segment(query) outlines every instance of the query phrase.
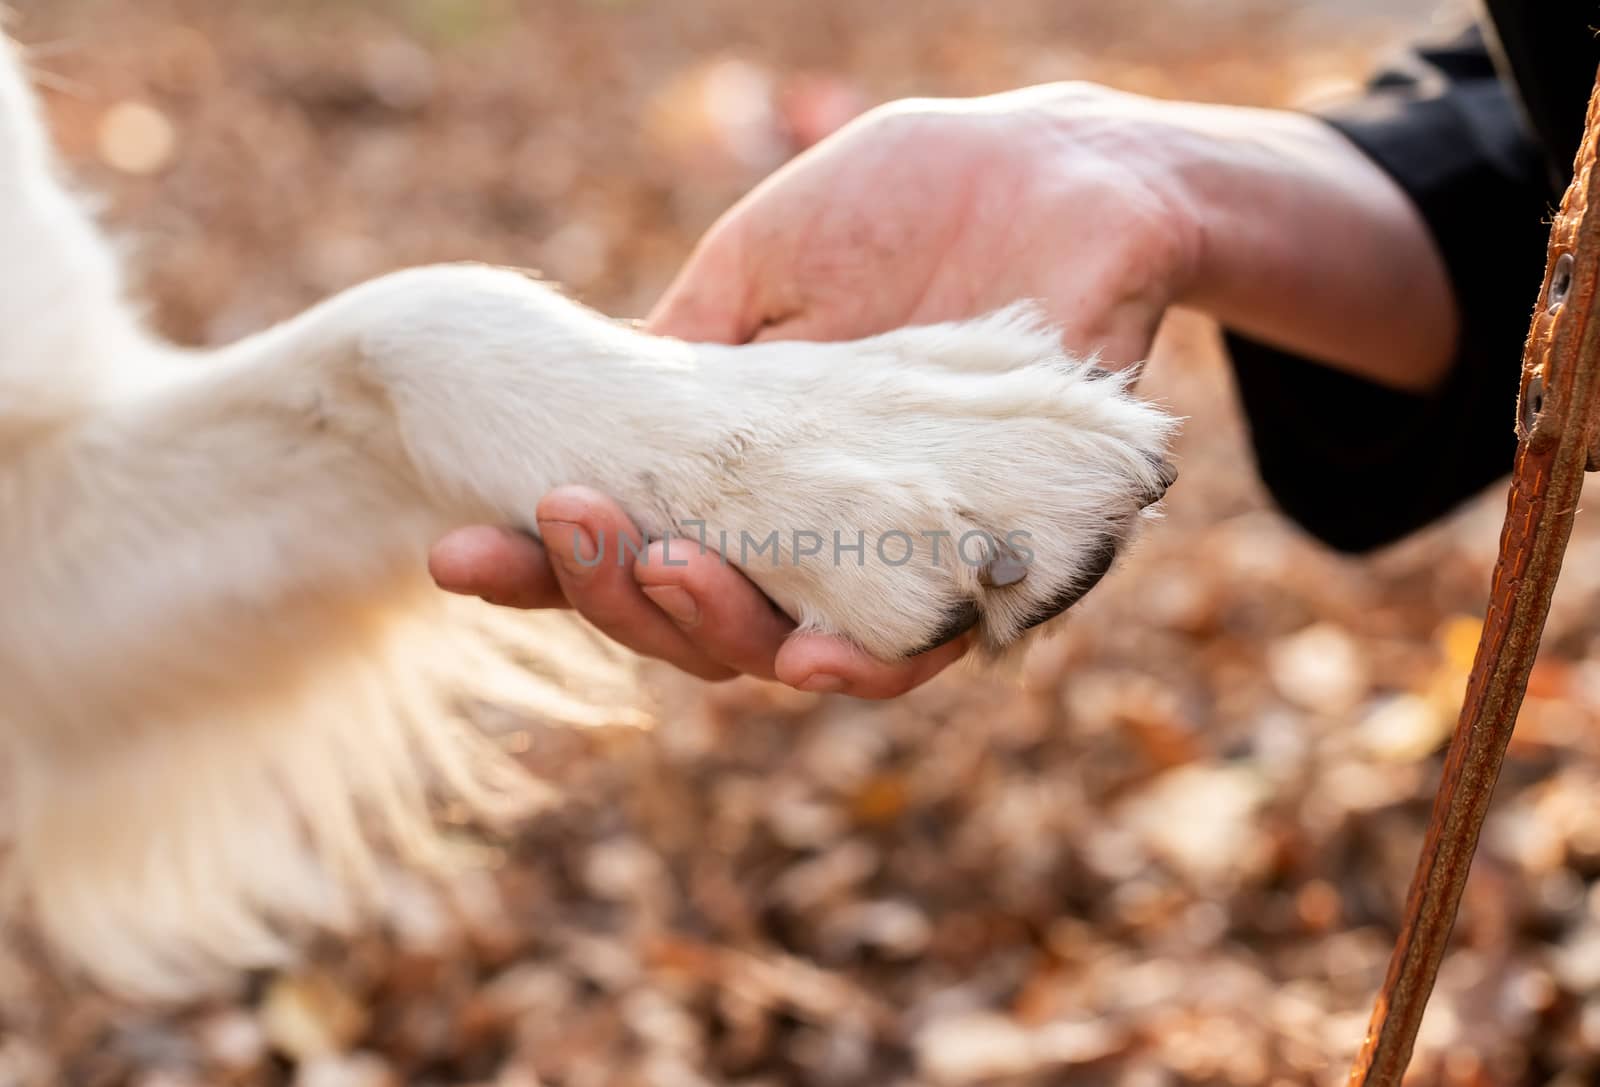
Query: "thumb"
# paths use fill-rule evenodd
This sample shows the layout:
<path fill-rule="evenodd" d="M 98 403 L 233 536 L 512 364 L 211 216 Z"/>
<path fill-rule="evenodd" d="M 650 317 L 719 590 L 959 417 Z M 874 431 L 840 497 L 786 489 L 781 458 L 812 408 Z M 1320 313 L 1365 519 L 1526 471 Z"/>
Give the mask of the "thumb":
<path fill-rule="evenodd" d="M 691 342 L 738 344 L 748 342 L 759 326 L 759 319 L 749 315 L 752 287 L 746 275 L 740 247 L 729 232 L 713 227 L 692 253 L 645 321 L 645 330 L 651 334 L 668 336 Z"/>
<path fill-rule="evenodd" d="M 794 341 L 829 342 L 859 337 L 842 334 L 836 321 L 829 321 L 826 317 L 809 312 L 803 312 L 776 322 L 763 324 L 756 330 L 750 342 L 760 343 Z"/>

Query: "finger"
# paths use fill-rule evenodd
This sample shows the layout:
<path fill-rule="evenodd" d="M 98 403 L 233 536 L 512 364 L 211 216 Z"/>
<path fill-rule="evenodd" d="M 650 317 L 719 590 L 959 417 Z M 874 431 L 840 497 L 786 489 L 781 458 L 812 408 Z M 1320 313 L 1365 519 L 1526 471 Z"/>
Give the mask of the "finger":
<path fill-rule="evenodd" d="M 439 541 L 429 554 L 429 572 L 440 588 L 453 593 L 477 596 L 493 604 L 524 609 L 566 607 L 567 603 L 544 551 L 539 542 L 524 534 L 508 529 L 485 526 L 475 526 L 455 531 Z"/>
<path fill-rule="evenodd" d="M 1144 363 L 1150 356 L 1156 335 L 1165 315 L 1165 308 L 1141 299 L 1095 312 L 1093 320 L 1086 321 L 1083 314 L 1051 315 L 1060 323 L 1063 345 L 1068 352 L 1076 354 L 1098 353 L 1102 366 L 1115 370 Z"/>
<path fill-rule="evenodd" d="M 708 231 L 645 321 L 645 330 L 656 335 L 669 336 L 691 342 L 738 344 L 747 342 L 759 322 L 747 314 L 751 288 L 743 266 L 742 246 L 726 217 Z"/>
<path fill-rule="evenodd" d="M 741 673 L 773 679 L 775 657 L 794 626 L 745 576 L 713 550 L 701 548 L 696 541 L 676 539 L 654 543 L 635 568 L 635 577 L 647 595 L 660 606 L 704 655 Z"/>
<path fill-rule="evenodd" d="M 843 639 L 818 634 L 802 634 L 790 638 L 778 653 L 775 669 L 779 681 L 803 690 L 842 693 L 865 699 L 884 699 L 896 697 L 926 682 L 964 655 L 971 643 L 970 635 L 904 661 L 889 663 L 876 660 Z"/>
<path fill-rule="evenodd" d="M 753 333 L 750 343 L 761 343 L 804 341 L 821 342 L 850 337 L 829 336 L 819 321 L 813 320 L 807 313 L 791 316 L 776 322 L 764 324 Z"/>
<path fill-rule="evenodd" d="M 1143 363 L 1150 357 L 1155 331 L 1155 324 L 1142 320 L 1114 321 L 1109 330 L 1091 341 L 1093 350 L 1099 354 L 1101 365 L 1113 370 L 1122 370 L 1129 367 L 1136 367 L 1142 372 Z"/>
<path fill-rule="evenodd" d="M 835 305 L 820 309 L 803 308 L 791 312 L 781 319 L 761 325 L 755 332 L 750 342 L 758 343 L 800 341 L 815 342 L 834 342 L 864 338 L 887 331 L 881 314 L 874 314 L 863 307 Z"/>
<path fill-rule="evenodd" d="M 735 672 L 703 655 L 674 623 L 646 597 L 633 578 L 633 561 L 642 550 L 642 537 L 625 513 L 611 499 L 587 487 L 561 487 L 544 497 L 536 510 L 540 533 L 562 591 L 573 607 L 607 636 L 641 654 L 660 659 L 701 678 L 715 680 L 731 678 Z"/>

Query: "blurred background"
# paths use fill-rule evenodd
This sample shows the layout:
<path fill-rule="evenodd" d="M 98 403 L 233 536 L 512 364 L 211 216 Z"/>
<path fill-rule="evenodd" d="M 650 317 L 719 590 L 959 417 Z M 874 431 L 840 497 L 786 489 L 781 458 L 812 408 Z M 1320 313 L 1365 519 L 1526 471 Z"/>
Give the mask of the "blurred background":
<path fill-rule="evenodd" d="M 627 1087 L 1070 1084 L 1140 1087 L 1341 1083 L 1379 983 L 1477 633 L 1504 500 L 1497 491 L 1425 535 L 1362 562 L 1329 555 L 1270 511 L 1256 486 L 1212 329 L 1181 314 L 1167 327 L 1145 388 L 1191 420 L 1166 521 L 1028 662 L 1025 687 L 956 674 L 896 704 L 873 705 L 738 683 L 712 689 L 651 672 L 653 727 L 568 730 L 522 721 L 517 737 L 529 765 L 566 788 L 569 802 L 502 847 L 493 866 L 439 889 L 396 872 L 393 922 L 320 949 L 302 971 L 252 978 L 234 999 L 158 1013 L 63 988 L 22 943 L 0 950 L 0 1086 Z M 12 0 L 11 32 L 27 45 L 64 156 L 126 240 L 155 323 L 185 343 L 221 342 L 285 317 L 334 290 L 401 265 L 468 258 L 536 267 L 608 313 L 644 314 L 710 220 L 766 173 L 870 104 L 906 94 L 971 94 L 1072 77 L 1165 96 L 1277 105 L 1349 91 L 1396 45 L 1463 17 L 1431 0 L 1077 0 L 772 0 Z M 1600 1070 L 1600 656 L 1600 527 L 1581 520 L 1538 668 L 1418 1053 L 1418 1084 L 1588 1083 Z"/>

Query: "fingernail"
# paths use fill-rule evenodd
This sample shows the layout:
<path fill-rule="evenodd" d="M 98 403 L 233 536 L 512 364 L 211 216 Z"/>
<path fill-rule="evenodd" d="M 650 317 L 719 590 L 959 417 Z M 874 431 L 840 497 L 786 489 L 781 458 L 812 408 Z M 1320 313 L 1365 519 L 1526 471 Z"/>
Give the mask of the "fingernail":
<path fill-rule="evenodd" d="M 844 679 L 836 675 L 818 673 L 809 677 L 798 685 L 798 689 L 806 692 L 824 694 L 841 692 L 846 685 Z"/>
<path fill-rule="evenodd" d="M 547 542 L 564 542 L 560 535 L 570 533 L 571 553 L 562 547 L 552 547 L 549 551 L 563 572 L 570 577 L 580 579 L 589 577 L 601 563 L 602 555 L 593 538 L 582 526 L 564 522 L 546 522 L 541 525 L 541 532 Z"/>
<path fill-rule="evenodd" d="M 644 594 L 679 625 L 688 628 L 697 625 L 700 619 L 699 608 L 692 596 L 683 588 L 674 586 L 643 587 Z"/>

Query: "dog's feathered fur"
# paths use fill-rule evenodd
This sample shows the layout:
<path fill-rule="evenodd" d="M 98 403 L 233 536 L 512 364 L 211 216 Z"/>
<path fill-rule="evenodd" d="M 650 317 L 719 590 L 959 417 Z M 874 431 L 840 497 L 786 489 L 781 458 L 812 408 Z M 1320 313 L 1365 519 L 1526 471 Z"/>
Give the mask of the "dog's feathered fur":
<path fill-rule="evenodd" d="M 424 860 L 437 850 L 427 799 L 441 793 L 480 815 L 502 815 L 531 789 L 494 745 L 441 710 L 439 699 L 483 641 L 444 614 L 422 571 L 428 543 L 463 522 L 530 524 L 536 500 L 557 483 L 590 483 L 616 496 L 652 536 L 703 520 L 712 536 L 781 533 L 780 556 L 751 565 L 752 576 L 806 627 L 842 633 L 886 658 L 926 645 L 958 614 L 974 615 L 983 644 L 1006 647 L 1074 590 L 1159 490 L 1168 418 L 1129 397 L 1125 381 L 1068 358 L 1027 310 L 838 345 L 696 346 L 652 337 L 606 320 L 516 272 L 458 265 L 401 272 L 354 289 L 283 325 L 215 353 L 183 352 L 150 336 L 124 301 L 115 255 L 58 176 L 16 53 L 0 36 L 0 719 L 11 805 L 8 880 L 52 944 L 103 983 L 140 994 L 181 995 L 237 967 L 283 960 L 286 929 L 346 920 L 372 880 L 372 848 L 382 842 Z M 791 533 L 841 529 L 847 541 L 894 532 L 1028 532 L 1035 558 L 1025 581 L 995 586 L 974 565 L 934 559 L 922 537 L 914 561 L 896 564 L 871 554 L 799 562 Z"/>

